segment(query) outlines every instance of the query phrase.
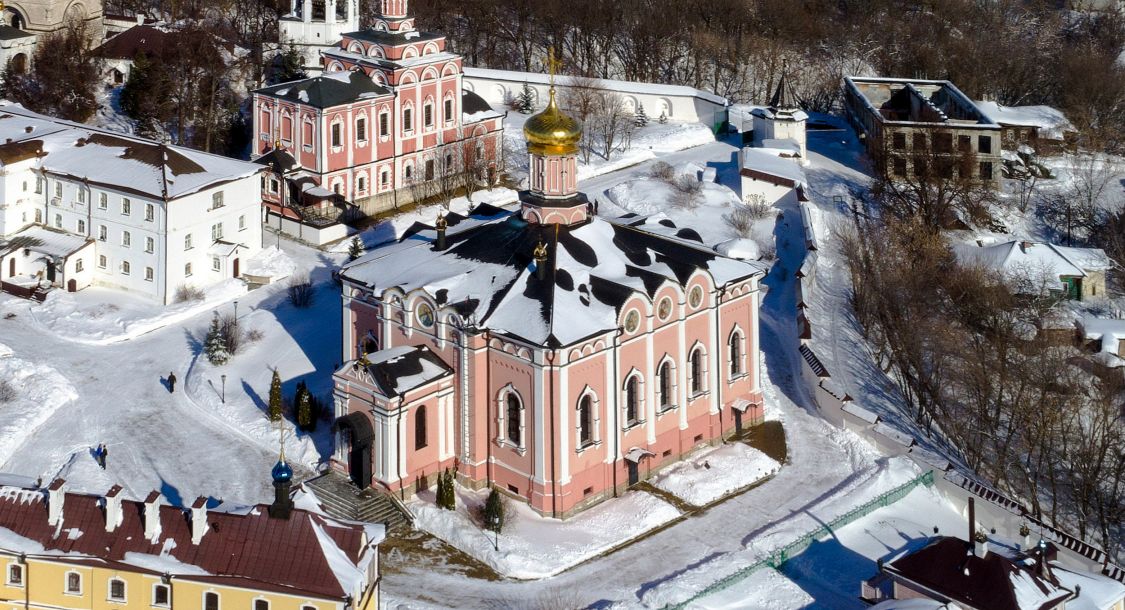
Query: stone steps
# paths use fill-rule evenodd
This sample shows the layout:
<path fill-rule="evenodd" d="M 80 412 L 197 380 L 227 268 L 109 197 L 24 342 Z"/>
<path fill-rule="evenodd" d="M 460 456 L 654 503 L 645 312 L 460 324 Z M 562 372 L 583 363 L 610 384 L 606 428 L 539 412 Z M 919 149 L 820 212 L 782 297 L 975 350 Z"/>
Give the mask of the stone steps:
<path fill-rule="evenodd" d="M 372 489 L 358 490 L 345 475 L 334 472 L 329 472 L 305 482 L 319 500 L 326 513 L 333 517 L 348 520 L 384 524 L 388 531 L 397 531 L 411 528 L 413 518 L 393 499 L 387 493 Z"/>

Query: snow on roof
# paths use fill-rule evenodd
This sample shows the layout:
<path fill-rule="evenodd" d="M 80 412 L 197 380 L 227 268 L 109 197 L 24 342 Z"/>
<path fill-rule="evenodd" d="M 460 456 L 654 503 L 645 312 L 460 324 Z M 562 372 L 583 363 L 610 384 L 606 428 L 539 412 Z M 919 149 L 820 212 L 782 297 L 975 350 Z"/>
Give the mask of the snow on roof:
<path fill-rule="evenodd" d="M 369 287 L 379 296 L 391 288 L 407 293 L 422 288 L 439 307 L 449 306 L 477 327 L 505 333 L 539 345 L 569 345 L 591 336 L 617 329 L 621 309 L 634 294 L 650 300 L 665 282 L 682 286 L 696 273 L 705 273 L 719 286 L 761 275 L 762 269 L 756 262 L 734 260 L 686 240 L 667 237 L 621 222 L 594 216 L 585 224 L 570 226 L 530 225 L 517 215 L 483 204 L 469 216 L 475 226 L 456 231 L 451 221 L 445 251 L 433 248 L 434 229 L 424 225 L 407 233 L 398 243 L 377 249 L 344 267 L 342 275 L 347 280 Z M 548 246 L 547 279 L 540 279 L 532 252 L 540 242 Z"/>
<path fill-rule="evenodd" d="M 369 99 L 374 97 L 391 95 L 390 89 L 377 84 L 361 70 L 352 71 L 328 72 L 318 76 L 257 89 L 254 93 L 298 102 L 322 109 L 355 102 L 360 99 Z"/>
<path fill-rule="evenodd" d="M 844 80 L 846 89 L 854 93 L 879 121 L 890 123 L 937 123 L 942 124 L 952 122 L 974 126 L 978 128 L 998 129 L 1000 127 L 980 110 L 972 100 L 962 92 L 950 81 L 906 78 L 846 76 Z M 876 104 L 883 105 L 894 95 L 904 91 L 913 94 L 938 115 L 939 121 L 933 121 L 891 118 L 884 114 Z M 945 102 L 945 110 L 935 103 L 936 96 L 927 95 L 922 89 L 933 90 L 944 94 L 940 101 Z M 950 112 L 955 113 L 951 118 Z"/>
<path fill-rule="evenodd" d="M 56 258 L 64 258 L 80 249 L 91 240 L 84 237 L 50 229 L 40 226 L 31 226 L 10 237 L 6 241 L 0 240 L 0 248 L 7 252 L 25 248 L 34 252 Z"/>
<path fill-rule="evenodd" d="M 1120 341 L 1125 340 L 1125 320 L 1100 318 L 1092 315 L 1087 315 L 1081 318 L 1080 323 L 1085 339 L 1089 341 L 1101 341 L 1101 351 L 1117 355 L 1120 348 Z"/>
<path fill-rule="evenodd" d="M 1040 136 L 1052 139 L 1061 140 L 1065 132 L 1075 131 L 1074 127 L 1062 112 L 1050 106 L 1043 105 L 1021 106 L 1002 106 L 996 102 L 978 101 L 976 104 L 983 114 L 996 123 L 1003 125 L 1021 126 L 1038 128 Z"/>
<path fill-rule="evenodd" d="M 0 146 L 0 161 L 7 163 L 5 149 L 16 146 L 34 146 L 37 150 L 37 166 L 52 174 L 65 176 L 157 199 L 174 199 L 231 181 L 255 175 L 264 169 L 260 165 L 75 123 L 49 117 L 30 111 L 15 103 L 0 101 L 0 140 L 7 143 Z"/>
<path fill-rule="evenodd" d="M 685 86 L 603 79 L 591 79 L 594 84 L 616 92 L 625 93 L 693 97 L 715 104 L 725 106 L 729 105 L 729 101 L 725 98 L 709 92 Z M 463 71 L 465 77 L 530 83 L 545 85 L 550 84 L 550 75 L 543 73 L 523 72 L 472 67 L 466 66 Z M 557 86 L 567 87 L 567 78 L 558 79 Z"/>
<path fill-rule="evenodd" d="M 407 346 L 394 347 L 367 354 L 367 372 L 374 384 L 378 386 L 383 396 L 390 397 L 400 396 L 411 390 L 418 388 L 438 379 L 451 375 L 453 370 L 426 346 Z"/>
<path fill-rule="evenodd" d="M 801 167 L 792 160 L 780 157 L 776 153 L 760 148 L 747 147 L 742 149 L 741 168 L 749 172 L 782 179 L 787 182 L 792 183 L 794 187 L 807 188 L 807 179 Z"/>
<path fill-rule="evenodd" d="M 1079 586 L 1081 590 L 1078 596 L 1067 601 L 1066 610 L 1104 610 L 1113 608 L 1125 598 L 1125 585 L 1104 575 L 1088 571 L 1081 571 L 1068 569 L 1057 562 L 1051 562 L 1051 573 L 1058 581 L 1061 586 L 1075 592 Z"/>
<path fill-rule="evenodd" d="M 1056 277 L 1086 277 L 1090 271 L 1103 271 L 1111 267 L 1111 262 L 1103 250 L 1095 248 L 1077 248 L 1058 246 L 1053 244 L 1012 240 L 1007 242 L 986 246 L 979 246 L 968 244 L 954 244 L 953 251 L 962 264 L 974 264 L 1007 274 L 1042 271 Z"/>

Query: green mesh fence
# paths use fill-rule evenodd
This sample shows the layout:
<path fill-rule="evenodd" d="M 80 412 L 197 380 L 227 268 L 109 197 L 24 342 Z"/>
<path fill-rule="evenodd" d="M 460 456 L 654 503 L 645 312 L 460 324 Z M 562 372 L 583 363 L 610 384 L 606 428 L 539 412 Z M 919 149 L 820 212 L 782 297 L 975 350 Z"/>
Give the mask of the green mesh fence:
<path fill-rule="evenodd" d="M 719 580 L 680 603 L 665 606 L 665 610 L 681 610 L 694 601 L 726 589 L 764 567 L 778 569 L 791 558 L 803 552 L 816 540 L 832 534 L 834 530 L 841 528 L 878 509 L 891 505 L 905 497 L 918 486 L 932 486 L 934 482 L 933 470 L 927 472 L 852 509 L 815 529 L 808 532 L 784 546 L 775 550 L 761 560 L 740 569 Z"/>

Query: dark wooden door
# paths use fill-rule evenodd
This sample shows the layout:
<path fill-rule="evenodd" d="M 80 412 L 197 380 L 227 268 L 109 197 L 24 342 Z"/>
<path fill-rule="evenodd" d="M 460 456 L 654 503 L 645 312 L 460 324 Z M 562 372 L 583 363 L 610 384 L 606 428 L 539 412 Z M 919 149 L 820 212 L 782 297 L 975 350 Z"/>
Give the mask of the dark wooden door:
<path fill-rule="evenodd" d="M 237 278 L 240 275 L 239 270 L 239 259 L 235 258 L 232 265 L 233 273 L 233 277 Z"/>
<path fill-rule="evenodd" d="M 16 274 L 16 260 L 14 257 L 9 259 L 9 277 L 14 277 Z"/>
<path fill-rule="evenodd" d="M 736 434 L 741 434 L 742 430 L 742 412 L 734 408 L 733 412 L 735 423 Z"/>
<path fill-rule="evenodd" d="M 72 293 L 77 291 L 76 285 L 76 281 L 75 279 L 71 279 L 67 281 L 67 291 Z"/>
<path fill-rule="evenodd" d="M 628 471 L 628 483 L 631 487 L 639 482 L 639 467 L 637 463 L 630 460 L 626 460 Z"/>
<path fill-rule="evenodd" d="M 53 283 L 56 278 L 56 271 L 55 266 L 52 262 L 48 262 L 46 268 L 46 275 L 47 281 Z"/>

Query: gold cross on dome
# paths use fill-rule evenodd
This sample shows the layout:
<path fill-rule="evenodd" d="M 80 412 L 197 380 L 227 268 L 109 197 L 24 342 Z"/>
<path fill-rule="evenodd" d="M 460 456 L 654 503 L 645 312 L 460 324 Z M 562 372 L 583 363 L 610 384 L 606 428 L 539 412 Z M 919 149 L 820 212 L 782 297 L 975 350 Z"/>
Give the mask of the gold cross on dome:
<path fill-rule="evenodd" d="M 547 64 L 549 75 L 551 88 L 554 88 L 555 82 L 555 77 L 562 65 L 562 61 L 557 57 L 553 46 L 550 46 L 548 52 L 548 57 Z"/>

